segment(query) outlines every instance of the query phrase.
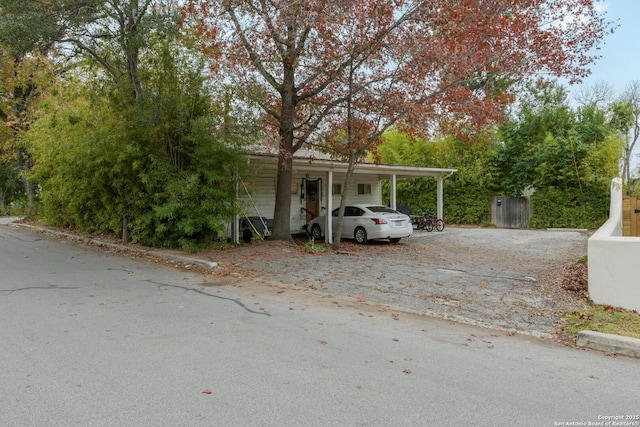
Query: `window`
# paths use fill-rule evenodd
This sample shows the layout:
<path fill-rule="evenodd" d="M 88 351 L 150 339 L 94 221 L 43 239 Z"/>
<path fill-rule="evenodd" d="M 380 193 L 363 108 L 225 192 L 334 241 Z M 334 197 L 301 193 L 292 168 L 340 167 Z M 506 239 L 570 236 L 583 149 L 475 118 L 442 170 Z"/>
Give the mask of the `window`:
<path fill-rule="evenodd" d="M 396 211 L 388 207 L 380 206 L 368 206 L 368 209 L 375 213 L 397 213 Z"/>
<path fill-rule="evenodd" d="M 371 194 L 371 184 L 358 184 L 357 187 L 357 193 L 358 195 L 362 195 Z"/>
<path fill-rule="evenodd" d="M 346 206 L 345 209 L 344 216 L 347 217 L 352 217 L 361 216 L 365 213 L 364 212 L 363 210 L 357 207 L 351 206 Z M 337 209 L 335 215 L 333 216 L 338 216 Z"/>
<path fill-rule="evenodd" d="M 342 194 L 341 185 L 342 184 L 333 184 L 332 187 L 332 194 L 334 195 L 338 195 Z"/>

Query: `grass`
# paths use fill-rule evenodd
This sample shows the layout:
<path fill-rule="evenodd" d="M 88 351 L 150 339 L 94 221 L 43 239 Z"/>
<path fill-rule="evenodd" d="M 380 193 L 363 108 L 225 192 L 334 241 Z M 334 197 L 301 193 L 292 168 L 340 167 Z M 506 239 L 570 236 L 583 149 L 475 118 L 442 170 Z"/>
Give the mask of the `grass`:
<path fill-rule="evenodd" d="M 564 290 L 574 292 L 582 298 L 584 303 L 581 309 L 563 313 L 560 316 L 563 323 L 559 333 L 559 339 L 572 345 L 579 331 L 588 330 L 640 339 L 640 312 L 605 305 L 595 304 L 587 298 L 588 291 L 587 268 L 588 259 L 586 255 L 576 260 L 566 268 L 560 284 Z"/>
<path fill-rule="evenodd" d="M 313 238 L 307 242 L 304 246 L 305 249 L 309 251 L 317 251 L 321 252 L 326 250 L 326 248 L 322 245 L 315 244 L 315 240 Z"/>
<path fill-rule="evenodd" d="M 560 336 L 568 341 L 572 341 L 580 331 L 587 330 L 624 336 L 640 339 L 640 313 L 633 311 L 604 305 L 590 304 L 583 309 L 561 314 L 564 324 Z"/>

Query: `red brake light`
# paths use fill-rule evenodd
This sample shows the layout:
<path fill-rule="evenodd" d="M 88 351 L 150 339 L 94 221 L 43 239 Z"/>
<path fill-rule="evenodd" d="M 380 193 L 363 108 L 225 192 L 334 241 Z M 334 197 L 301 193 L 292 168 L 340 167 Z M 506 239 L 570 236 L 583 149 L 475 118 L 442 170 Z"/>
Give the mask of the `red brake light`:
<path fill-rule="evenodd" d="M 372 218 L 372 221 L 376 224 L 378 225 L 383 224 L 387 224 L 387 223 L 386 219 L 380 218 Z"/>

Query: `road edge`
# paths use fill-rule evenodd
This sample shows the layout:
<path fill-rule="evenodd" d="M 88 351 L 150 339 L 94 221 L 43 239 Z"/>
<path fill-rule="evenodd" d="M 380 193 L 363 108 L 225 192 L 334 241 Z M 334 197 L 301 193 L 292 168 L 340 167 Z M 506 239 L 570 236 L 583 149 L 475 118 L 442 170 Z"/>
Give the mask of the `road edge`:
<path fill-rule="evenodd" d="M 576 347 L 585 348 L 632 357 L 636 358 L 640 358 L 640 339 L 588 330 L 578 332 L 576 343 Z"/>

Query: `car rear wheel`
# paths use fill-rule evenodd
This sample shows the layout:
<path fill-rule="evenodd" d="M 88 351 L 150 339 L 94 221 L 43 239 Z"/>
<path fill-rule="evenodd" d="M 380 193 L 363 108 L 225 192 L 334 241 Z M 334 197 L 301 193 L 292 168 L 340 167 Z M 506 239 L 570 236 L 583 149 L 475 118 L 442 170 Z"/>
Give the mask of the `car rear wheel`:
<path fill-rule="evenodd" d="M 322 234 L 320 226 L 318 224 L 314 224 L 311 229 L 311 236 L 315 239 L 320 239 L 322 236 Z"/>
<path fill-rule="evenodd" d="M 361 227 L 359 227 L 355 229 L 354 237 L 357 243 L 362 244 L 363 244 L 367 243 L 368 239 L 367 238 L 367 234 L 365 229 Z"/>

